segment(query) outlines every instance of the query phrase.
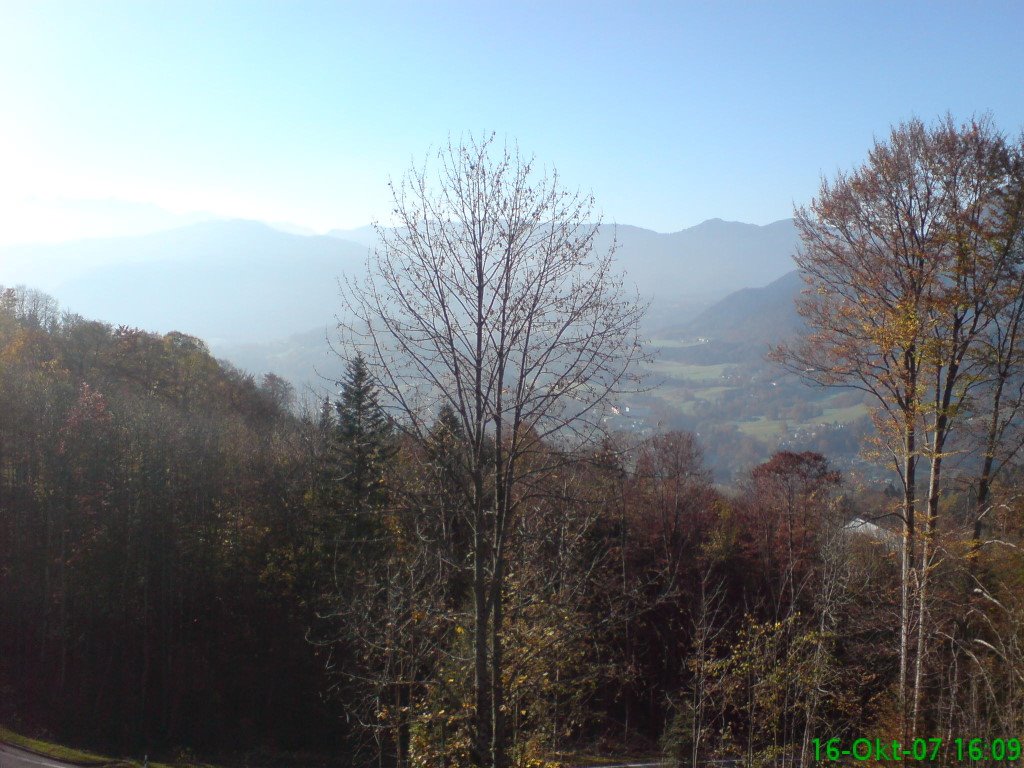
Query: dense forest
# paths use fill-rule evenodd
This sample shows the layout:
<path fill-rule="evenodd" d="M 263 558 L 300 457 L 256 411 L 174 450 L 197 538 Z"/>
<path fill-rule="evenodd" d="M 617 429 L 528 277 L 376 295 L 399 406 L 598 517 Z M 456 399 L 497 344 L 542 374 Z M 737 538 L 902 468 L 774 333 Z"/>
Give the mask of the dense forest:
<path fill-rule="evenodd" d="M 468 622 L 463 613 L 467 535 L 460 521 L 455 464 L 447 455 L 461 435 L 449 415 L 441 414 L 428 446 L 406 444 L 388 428 L 361 367 L 355 363 L 337 404 L 306 421 L 290 414 L 287 389 L 270 379 L 261 386 L 211 359 L 198 340 L 173 334 L 163 337 L 59 315 L 47 296 L 8 289 L 3 295 L 3 544 L 2 635 L 6 717 L 84 743 L 132 753 L 183 746 L 212 753 L 239 744 L 265 748 L 338 744 L 339 754 L 397 750 L 401 733 L 464 757 L 467 680 L 459 661 Z M 516 657 L 509 678 L 517 741 L 536 756 L 587 739 L 650 747 L 664 728 L 669 701 L 681 708 L 694 633 L 737 631 L 756 614 L 773 621 L 796 596 L 808 601 L 814 591 L 785 577 L 787 564 L 777 560 L 774 524 L 757 514 L 755 497 L 778 479 L 839 515 L 837 483 L 819 456 L 784 456 L 757 471 L 747 504 L 732 504 L 713 491 L 692 437 L 673 433 L 641 446 L 628 467 L 617 450 L 580 459 L 554 487 L 534 490 L 542 501 L 517 532 L 510 618 Z M 803 551 L 825 521 L 808 519 L 791 526 Z M 694 595 L 705 599 L 706 627 L 688 610 Z M 748 601 L 754 613 L 726 610 Z"/>
<path fill-rule="evenodd" d="M 52 300 L 34 291 L 6 289 L 0 310 L 0 400 L 3 404 L 0 450 L 0 574 L 3 629 L 0 636 L 5 718 L 43 726 L 67 738 L 134 751 L 177 743 L 203 749 L 271 734 L 283 741 L 334 732 L 317 703 L 318 667 L 303 639 L 307 612 L 294 596 L 285 554 L 303 540 L 305 472 L 313 465 L 300 423 L 288 412 L 290 392 L 284 383 L 267 378 L 261 385 L 213 360 L 200 340 L 178 334 L 159 336 L 59 314 Z"/>
<path fill-rule="evenodd" d="M 662 755 L 678 766 L 731 757 L 749 765 L 804 766 L 824 759 L 827 741 L 944 739 L 935 760 L 956 763 L 954 739 L 1019 739 L 1024 721 L 1024 525 L 1017 454 L 1024 357 L 1017 331 L 1024 309 L 1022 152 L 982 121 L 963 127 L 947 121 L 929 128 L 914 121 L 895 130 L 854 174 L 823 185 L 821 196 L 797 217 L 804 245 L 798 261 L 814 292 L 799 307 L 811 330 L 802 344 L 775 350 L 779 363 L 822 384 L 854 386 L 875 398 L 875 434 L 863 437 L 866 452 L 892 470 L 888 484 L 843 475 L 819 452 L 779 452 L 726 488 L 715 486 L 695 434 L 662 430 L 650 437 L 610 430 L 598 415 L 644 357 L 634 335 L 639 311 L 591 251 L 590 203 L 531 179 L 531 165 L 485 141 L 447 149 L 441 159 L 463 220 L 439 217 L 422 175 L 395 202 L 411 226 L 387 234 L 366 283 L 349 288 L 351 354 L 336 396 L 304 411 L 287 382 L 270 375 L 259 381 L 213 358 L 199 338 L 111 326 L 61 312 L 48 296 L 21 287 L 0 294 L 0 719 L 13 726 L 111 752 L 273 765 L 288 759 L 350 766 L 581 765 L 586 755 Z M 436 383 L 424 405 L 412 401 L 414 383 Z M 446 246 L 477 260 L 474 269 L 447 257 Z"/>

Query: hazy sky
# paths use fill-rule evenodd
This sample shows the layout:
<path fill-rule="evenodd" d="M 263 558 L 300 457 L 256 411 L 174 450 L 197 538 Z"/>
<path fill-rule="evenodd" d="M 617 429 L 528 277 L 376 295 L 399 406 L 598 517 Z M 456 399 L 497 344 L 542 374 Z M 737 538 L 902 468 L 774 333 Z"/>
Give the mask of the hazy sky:
<path fill-rule="evenodd" d="M 316 3 L 312 2 L 52 2 L 0 0 L 0 242 L 59 238 L 156 227 L 169 218 L 160 209 L 287 222 L 316 229 L 360 226 L 388 214 L 387 182 L 450 135 L 494 130 L 558 169 L 566 183 L 593 191 L 607 219 L 671 232 L 714 216 L 762 224 L 784 217 L 815 193 L 820 177 L 863 160 L 873 135 L 884 135 L 891 124 L 915 115 L 929 120 L 950 109 L 957 118 L 991 110 L 997 126 L 1015 135 L 1024 125 L 1024 2 L 1009 2 L 625 2 Z"/>

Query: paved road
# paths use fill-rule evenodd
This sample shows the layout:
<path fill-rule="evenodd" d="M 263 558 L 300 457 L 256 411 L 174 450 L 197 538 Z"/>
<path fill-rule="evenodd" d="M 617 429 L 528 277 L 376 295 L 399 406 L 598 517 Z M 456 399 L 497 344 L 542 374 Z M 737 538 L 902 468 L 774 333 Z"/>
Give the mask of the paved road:
<path fill-rule="evenodd" d="M 0 743 L 0 768 L 70 768 L 68 764 L 52 759 L 21 750 L 9 745 Z"/>

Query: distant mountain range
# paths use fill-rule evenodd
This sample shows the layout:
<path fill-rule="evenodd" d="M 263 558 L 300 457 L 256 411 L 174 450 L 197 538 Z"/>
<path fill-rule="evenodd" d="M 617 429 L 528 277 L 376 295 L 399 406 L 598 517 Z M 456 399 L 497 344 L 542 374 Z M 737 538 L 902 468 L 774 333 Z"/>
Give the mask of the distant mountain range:
<path fill-rule="evenodd" d="M 209 221 L 178 229 L 142 236 L 0 249 L 0 283 L 24 282 L 49 292 L 68 310 L 117 325 L 124 324 L 161 332 L 177 330 L 203 338 L 212 343 L 254 341 L 280 338 L 329 323 L 338 306 L 338 277 L 361 272 L 368 251 L 365 246 L 335 238 L 289 234 L 260 223 L 248 221 Z M 16 279 L 5 276 L 9 264 Z"/>
<path fill-rule="evenodd" d="M 161 332 L 176 330 L 202 337 L 225 356 L 254 369 L 274 370 L 273 362 L 291 361 L 301 367 L 321 354 L 325 329 L 331 327 L 339 307 L 338 277 L 361 274 L 377 235 L 370 227 L 311 236 L 257 222 L 214 220 L 148 235 L 0 248 L 0 285 L 27 284 L 52 294 L 65 309 L 117 325 L 123 324 Z M 760 226 L 714 219 L 676 233 L 662 234 L 629 225 L 601 225 L 598 247 L 607 247 L 614 237 L 618 244 L 617 260 L 642 297 L 652 301 L 647 328 L 682 327 L 718 300 L 731 291 L 763 285 L 791 271 L 797 239 L 791 219 Z M 294 349 L 317 344 L 318 351 Z"/>
<path fill-rule="evenodd" d="M 652 296 L 656 300 L 673 300 L 681 294 L 723 295 L 741 288 L 762 286 L 794 269 L 793 257 L 798 241 L 793 221 L 788 219 L 762 226 L 713 219 L 674 233 L 663 234 L 627 225 L 602 225 L 599 244 L 609 243 L 614 234 L 619 242 L 618 259 L 632 281 L 636 283 L 643 294 Z"/>
<path fill-rule="evenodd" d="M 605 249 L 617 241 L 617 259 L 641 293 L 656 300 L 676 300 L 680 294 L 699 296 L 721 296 L 738 288 L 764 285 L 794 268 L 792 257 L 797 244 L 797 236 L 791 218 L 763 226 L 712 219 L 693 227 L 672 233 L 660 233 L 629 225 L 601 225 L 597 240 L 597 248 Z M 377 244 L 376 230 L 368 226 L 356 229 L 333 230 L 327 235 L 370 246 Z"/>

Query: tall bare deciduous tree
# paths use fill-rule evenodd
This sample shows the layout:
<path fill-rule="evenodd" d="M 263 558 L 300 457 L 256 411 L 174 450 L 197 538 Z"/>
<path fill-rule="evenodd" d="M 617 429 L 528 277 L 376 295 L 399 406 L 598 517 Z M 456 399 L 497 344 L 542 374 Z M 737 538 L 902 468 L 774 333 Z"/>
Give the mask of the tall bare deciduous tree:
<path fill-rule="evenodd" d="M 594 249 L 596 231 L 592 197 L 563 189 L 556 174 L 543 174 L 515 149 L 499 146 L 492 137 L 449 144 L 421 167 L 414 167 L 393 189 L 395 227 L 377 227 L 380 244 L 370 257 L 366 279 L 346 286 L 342 293 L 352 320 L 344 323 L 352 344 L 365 356 L 372 374 L 401 425 L 422 438 L 441 407 L 447 406 L 456 416 L 465 437 L 461 459 L 466 478 L 466 515 L 472 535 L 473 668 L 475 699 L 473 763 L 503 768 L 508 764 L 503 679 L 503 602 L 510 529 L 533 478 L 555 467 L 527 458 L 541 454 L 543 440 L 579 446 L 596 436 L 613 396 L 632 384 L 632 365 L 642 354 L 637 331 L 643 309 L 613 270 L 612 252 Z"/>
<path fill-rule="evenodd" d="M 903 483 L 899 695 L 906 733 L 916 729 L 923 684 L 927 613 L 926 604 L 940 500 L 943 462 L 950 452 L 950 436 L 970 412 L 972 387 L 991 378 L 992 355 L 977 353 L 999 338 L 1000 320 L 1019 298 L 1019 184 L 1019 157 L 986 118 L 958 125 L 948 116 L 930 128 L 917 119 L 895 127 L 887 141 L 877 141 L 862 167 L 823 183 L 817 199 L 795 213 L 802 244 L 797 260 L 809 287 L 798 307 L 810 330 L 800 343 L 776 350 L 775 357 L 806 378 L 822 384 L 857 387 L 872 394 L 877 402 L 876 425 Z M 928 488 L 922 521 L 917 497 L 918 463 L 927 462 Z"/>

